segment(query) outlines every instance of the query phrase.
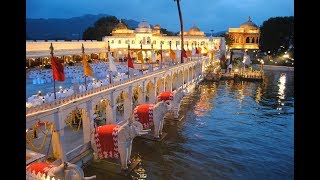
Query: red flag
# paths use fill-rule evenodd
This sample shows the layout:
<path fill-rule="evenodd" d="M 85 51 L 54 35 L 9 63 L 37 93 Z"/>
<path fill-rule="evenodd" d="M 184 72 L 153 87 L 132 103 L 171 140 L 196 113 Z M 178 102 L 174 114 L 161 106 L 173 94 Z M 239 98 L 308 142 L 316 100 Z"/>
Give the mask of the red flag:
<path fill-rule="evenodd" d="M 199 50 L 200 49 L 196 48 L 196 54 L 199 54 Z"/>
<path fill-rule="evenodd" d="M 57 57 L 52 56 L 51 60 L 52 70 L 54 80 L 60 81 L 64 81 L 65 80 L 64 67 L 56 58 Z"/>
<path fill-rule="evenodd" d="M 128 67 L 133 68 L 134 68 L 133 63 L 133 62 L 130 56 L 130 52 L 128 52 Z"/>
<path fill-rule="evenodd" d="M 222 55 L 220 58 L 221 61 L 226 61 L 226 59 L 225 55 Z"/>
<path fill-rule="evenodd" d="M 184 48 L 183 47 L 182 56 L 182 57 L 187 58 L 187 54 Z"/>

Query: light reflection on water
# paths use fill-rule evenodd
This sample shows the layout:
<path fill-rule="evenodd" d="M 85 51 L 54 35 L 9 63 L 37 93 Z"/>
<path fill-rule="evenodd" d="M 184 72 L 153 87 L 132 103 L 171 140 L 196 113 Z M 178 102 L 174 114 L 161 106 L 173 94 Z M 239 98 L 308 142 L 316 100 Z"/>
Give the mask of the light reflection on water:
<path fill-rule="evenodd" d="M 266 79 L 262 82 L 244 82 L 224 81 L 213 83 L 201 83 L 195 91 L 181 101 L 181 113 L 186 116 L 181 122 L 165 121 L 164 130 L 168 134 L 163 142 L 154 142 L 136 138 L 133 143 L 133 154 L 141 154 L 142 162 L 129 177 L 113 176 L 109 179 L 293 179 L 293 159 L 294 95 L 293 72 L 265 71 Z M 85 168 L 85 174 L 97 174 L 97 179 L 108 179 L 110 174 L 93 171 Z"/>

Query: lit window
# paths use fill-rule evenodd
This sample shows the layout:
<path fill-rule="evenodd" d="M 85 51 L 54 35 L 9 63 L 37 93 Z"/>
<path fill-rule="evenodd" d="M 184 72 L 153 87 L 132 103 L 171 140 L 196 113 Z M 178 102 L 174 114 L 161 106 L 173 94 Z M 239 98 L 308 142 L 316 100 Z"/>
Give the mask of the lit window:
<path fill-rule="evenodd" d="M 114 44 L 114 40 L 111 40 L 111 44 Z"/>
<path fill-rule="evenodd" d="M 121 40 L 120 41 L 119 39 L 118 44 L 121 44 Z"/>

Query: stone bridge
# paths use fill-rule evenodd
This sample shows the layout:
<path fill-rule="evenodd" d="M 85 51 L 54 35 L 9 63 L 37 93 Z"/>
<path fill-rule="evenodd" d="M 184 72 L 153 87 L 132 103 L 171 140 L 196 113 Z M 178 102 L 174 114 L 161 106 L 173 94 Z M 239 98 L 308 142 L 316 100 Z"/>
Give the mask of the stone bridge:
<path fill-rule="evenodd" d="M 58 159 L 62 158 L 65 161 L 71 161 L 83 152 L 90 148 L 90 140 L 91 126 L 94 113 L 97 112 L 106 119 L 106 123 L 114 123 L 121 124 L 130 117 L 133 109 L 136 105 L 144 103 L 156 103 L 156 98 L 158 94 L 164 91 L 169 91 L 179 89 L 187 89 L 198 84 L 203 78 L 204 67 L 208 65 L 209 61 L 209 57 L 203 57 L 192 61 L 157 70 L 153 72 L 119 82 L 81 93 L 62 99 L 52 102 L 43 104 L 35 107 L 26 108 L 26 129 L 31 128 L 37 121 L 49 122 L 53 122 L 55 132 L 58 132 L 58 137 L 52 139 L 52 143 L 53 155 Z M 77 130 L 70 130 L 67 120 L 71 113 L 76 110 L 81 113 L 82 121 L 82 127 Z"/>

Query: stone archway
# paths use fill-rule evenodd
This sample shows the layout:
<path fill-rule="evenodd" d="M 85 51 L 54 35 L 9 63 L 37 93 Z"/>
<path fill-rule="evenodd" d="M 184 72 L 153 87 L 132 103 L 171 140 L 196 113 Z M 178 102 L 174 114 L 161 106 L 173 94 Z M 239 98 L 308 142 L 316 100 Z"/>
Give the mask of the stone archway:
<path fill-rule="evenodd" d="M 116 122 L 121 122 L 119 121 L 127 120 L 131 115 L 131 113 L 132 109 L 130 109 L 131 105 L 130 103 L 131 103 L 128 97 L 129 97 L 128 93 L 124 91 L 121 91 L 117 97 L 116 100 Z"/>
<path fill-rule="evenodd" d="M 170 75 L 168 74 L 165 79 L 165 91 L 171 91 L 172 88 L 171 87 L 172 85 Z"/>
<path fill-rule="evenodd" d="M 164 83 L 163 78 L 159 78 L 157 81 L 156 86 L 156 96 L 157 96 L 162 92 L 164 91 Z"/>
<path fill-rule="evenodd" d="M 67 112 L 65 117 L 64 118 L 65 127 L 64 128 L 64 138 L 65 136 L 63 143 L 64 143 L 63 147 L 66 154 L 74 149 L 79 146 L 85 143 L 84 134 L 85 129 L 90 129 L 89 125 L 90 123 L 88 114 L 84 107 L 74 107 L 73 109 L 67 110 L 70 112 Z M 84 125 L 88 126 L 89 127 L 84 127 Z"/>
<path fill-rule="evenodd" d="M 102 99 L 95 105 L 94 110 L 95 115 L 96 113 L 96 118 L 98 118 L 94 121 L 98 124 L 97 125 L 112 124 L 114 123 L 112 117 L 113 119 L 113 113 L 110 101 L 107 99 Z"/>
<path fill-rule="evenodd" d="M 175 73 L 177 72 L 173 73 L 172 78 L 172 91 L 177 89 L 177 73 Z"/>
<path fill-rule="evenodd" d="M 132 102 L 133 106 L 132 109 L 133 109 L 138 105 L 143 103 L 143 98 L 142 89 L 140 85 L 136 87 L 135 87 L 132 92 Z"/>
<path fill-rule="evenodd" d="M 189 68 L 189 73 L 188 78 L 189 76 L 189 82 L 192 81 L 193 77 L 193 73 L 192 69 L 194 68 L 190 67 Z"/>
<path fill-rule="evenodd" d="M 150 81 L 149 81 L 146 86 L 145 88 L 146 96 L 146 103 L 150 103 L 151 104 L 155 103 L 155 99 L 154 84 Z"/>
<path fill-rule="evenodd" d="M 183 73 L 184 78 L 182 79 L 184 79 L 183 84 L 189 83 L 188 82 L 188 69 L 187 67 L 184 71 L 184 75 Z"/>
<path fill-rule="evenodd" d="M 177 81 L 177 89 L 181 87 L 182 87 L 183 83 L 183 73 L 181 69 L 178 74 Z"/>

